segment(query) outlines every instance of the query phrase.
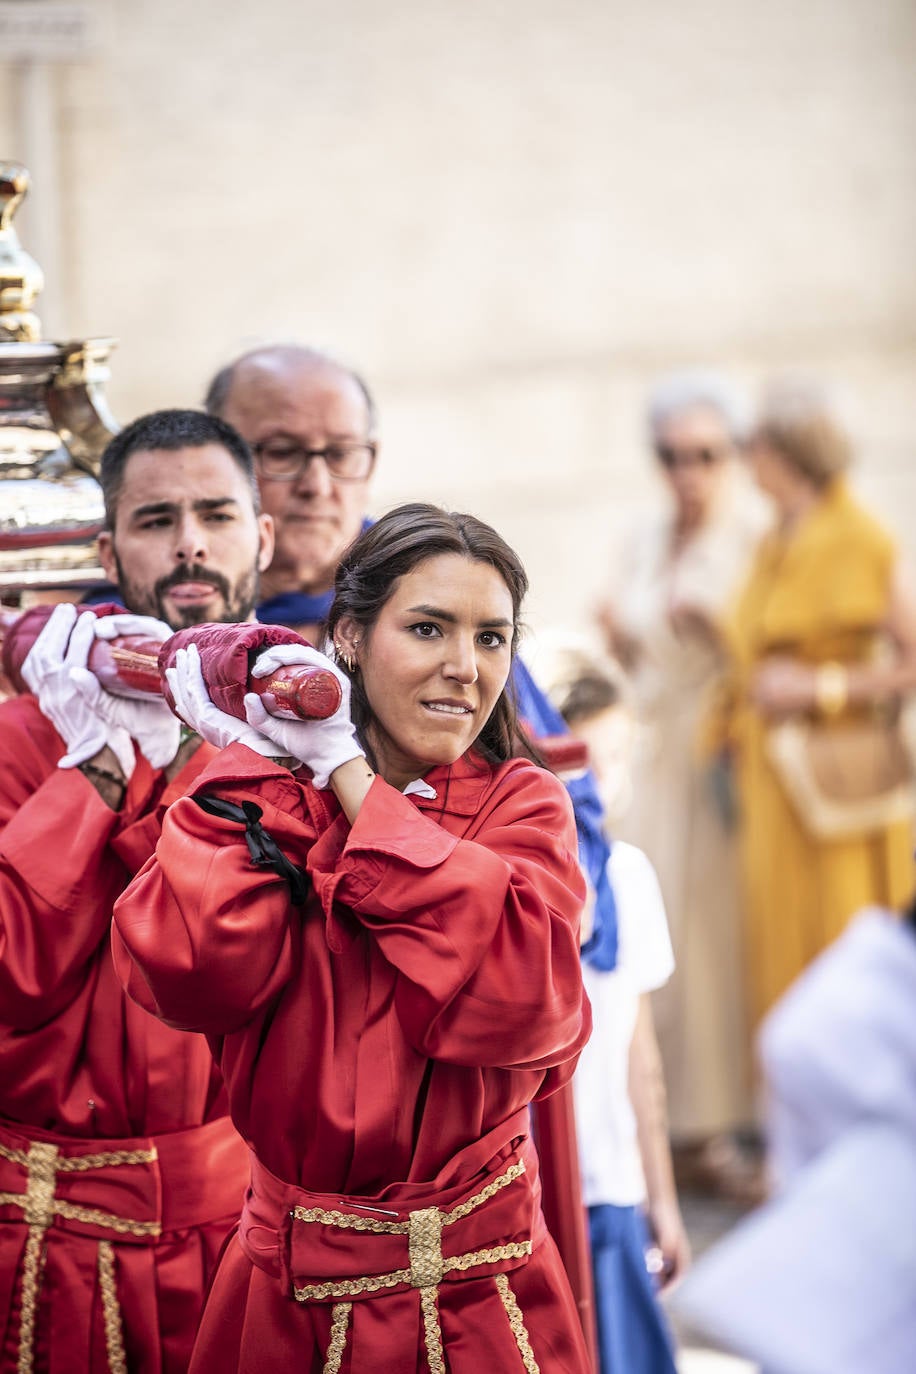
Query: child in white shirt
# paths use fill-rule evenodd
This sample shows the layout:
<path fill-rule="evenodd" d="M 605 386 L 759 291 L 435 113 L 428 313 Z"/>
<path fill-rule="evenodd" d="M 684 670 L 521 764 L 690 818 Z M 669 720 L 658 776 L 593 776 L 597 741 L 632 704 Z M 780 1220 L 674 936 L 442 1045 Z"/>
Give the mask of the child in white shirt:
<path fill-rule="evenodd" d="M 683 1274 L 691 1257 L 676 1195 L 667 1130 L 664 1083 L 648 993 L 667 982 L 675 964 L 657 875 L 642 850 L 614 841 L 607 870 L 618 909 L 618 965 L 608 973 L 583 962 L 583 976 L 593 1011 L 593 1035 L 583 1051 L 574 1081 L 583 1192 L 589 1215 L 602 1374 L 675 1374 L 671 1337 L 655 1292 Z M 628 782 L 628 754 L 632 725 L 614 666 L 579 649 L 555 653 L 546 675 L 539 658 L 538 674 L 573 734 L 585 740 L 609 818 L 619 813 Z"/>

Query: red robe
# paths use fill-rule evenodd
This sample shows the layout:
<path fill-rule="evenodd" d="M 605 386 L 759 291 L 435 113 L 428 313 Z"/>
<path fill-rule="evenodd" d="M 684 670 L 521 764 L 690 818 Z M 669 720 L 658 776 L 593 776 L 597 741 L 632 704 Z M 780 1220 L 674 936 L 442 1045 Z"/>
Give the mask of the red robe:
<path fill-rule="evenodd" d="M 110 949 L 111 912 L 115 898 L 154 850 L 165 809 L 214 754 L 204 745 L 171 785 L 139 757 L 121 813 L 112 812 L 81 772 L 56 768 L 64 745 L 30 696 L 0 704 L 0 1304 L 0 1372 L 33 1369 L 40 1374 L 107 1374 L 123 1357 L 132 1374 L 179 1374 L 186 1369 L 205 1290 L 220 1244 L 237 1214 L 247 1178 L 247 1153 L 227 1117 L 225 1093 L 204 1038 L 176 1033 L 142 1011 L 126 996 L 114 972 Z"/>
<path fill-rule="evenodd" d="M 523 1322 L 541 1372 L 587 1370 L 579 1322 L 561 1265 L 539 1214 L 535 1158 L 527 1141 L 527 1105 L 568 1081 L 591 1024 L 579 966 L 578 922 L 584 893 L 570 801 L 558 780 L 520 759 L 493 768 L 474 755 L 427 774 L 437 799 L 403 795 L 376 778 L 352 829 L 333 798 L 236 744 L 215 759 L 192 790 L 261 808 L 263 827 L 313 882 L 304 907 L 291 906 L 286 881 L 252 865 L 240 824 L 210 816 L 189 795 L 170 809 L 156 854 L 116 905 L 115 964 L 132 993 L 172 1024 L 206 1032 L 224 1072 L 233 1120 L 254 1149 L 253 1182 L 238 1239 L 225 1252 L 206 1310 L 191 1369 L 287 1372 L 321 1369 L 334 1333 L 343 1342 L 340 1370 L 428 1368 L 417 1283 L 412 1279 L 382 1294 L 358 1293 L 349 1314 L 328 1301 L 296 1302 L 292 1291 L 338 1276 L 376 1275 L 407 1266 L 407 1217 L 422 1206 L 449 1208 L 514 1167 L 525 1173 L 442 1234 L 443 1255 L 515 1246 L 513 1259 L 473 1266 L 433 1287 L 449 1374 L 524 1368 L 518 1325 Z M 350 1217 L 343 1230 L 289 1219 L 294 1207 Z M 351 1220 L 353 1214 L 395 1220 L 370 1226 Z M 385 1228 L 403 1233 L 396 1239 L 367 1234 Z"/>

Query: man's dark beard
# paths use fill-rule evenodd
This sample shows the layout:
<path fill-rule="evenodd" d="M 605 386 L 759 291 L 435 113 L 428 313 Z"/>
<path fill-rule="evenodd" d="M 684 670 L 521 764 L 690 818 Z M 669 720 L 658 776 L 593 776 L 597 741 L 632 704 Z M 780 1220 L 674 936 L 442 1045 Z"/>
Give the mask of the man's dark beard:
<path fill-rule="evenodd" d="M 135 614 L 150 615 L 167 623 L 175 630 L 206 622 L 210 617 L 205 606 L 192 606 L 174 609 L 171 615 L 166 613 L 165 596 L 171 588 L 189 582 L 211 584 L 223 599 L 223 611 L 216 619 L 221 623 L 245 622 L 254 608 L 258 586 L 258 572 L 256 566 L 232 588 L 224 576 L 201 565 L 189 565 L 178 567 L 166 577 L 158 580 L 150 591 L 130 582 L 116 553 L 115 555 L 119 587 L 126 606 Z"/>

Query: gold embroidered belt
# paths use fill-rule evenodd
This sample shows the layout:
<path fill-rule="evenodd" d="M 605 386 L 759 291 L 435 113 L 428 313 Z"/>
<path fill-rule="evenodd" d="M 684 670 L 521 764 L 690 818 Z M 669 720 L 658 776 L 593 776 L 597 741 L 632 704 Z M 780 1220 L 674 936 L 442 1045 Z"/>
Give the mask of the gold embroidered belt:
<path fill-rule="evenodd" d="M 532 1374 L 539 1370 L 524 1321 L 507 1275 L 525 1264 L 544 1234 L 537 1179 L 537 1158 L 527 1137 L 515 1150 L 504 1150 L 492 1169 L 476 1177 L 470 1185 L 453 1186 L 433 1196 L 410 1198 L 424 1205 L 407 1207 L 387 1198 L 331 1197 L 284 1185 L 252 1156 L 252 1183 L 238 1238 L 251 1261 L 264 1267 L 264 1251 L 254 1242 L 253 1233 L 276 1219 L 280 1245 L 280 1280 L 285 1292 L 300 1303 L 333 1303 L 324 1374 L 335 1374 L 340 1368 L 355 1303 L 413 1292 L 419 1303 L 423 1342 L 431 1374 L 447 1374 L 438 1309 L 440 1284 L 491 1277 L 518 1351 L 519 1366 Z M 377 1352 L 379 1367 L 394 1367 L 397 1317 L 393 1309 L 388 1325 L 393 1351 Z"/>
<path fill-rule="evenodd" d="M 118 1141 L 77 1139 L 47 1132 L 29 1131 L 18 1125 L 0 1120 L 0 1217 L 25 1223 L 27 1230 L 21 1268 L 17 1374 L 31 1374 L 34 1362 L 36 1323 L 50 1227 L 97 1241 L 97 1266 L 110 1374 L 127 1374 L 115 1272 L 115 1243 L 155 1244 L 164 1231 L 186 1229 L 233 1215 L 242 1204 L 242 1157 L 246 1152 L 226 1117 L 206 1125 L 161 1136 Z"/>

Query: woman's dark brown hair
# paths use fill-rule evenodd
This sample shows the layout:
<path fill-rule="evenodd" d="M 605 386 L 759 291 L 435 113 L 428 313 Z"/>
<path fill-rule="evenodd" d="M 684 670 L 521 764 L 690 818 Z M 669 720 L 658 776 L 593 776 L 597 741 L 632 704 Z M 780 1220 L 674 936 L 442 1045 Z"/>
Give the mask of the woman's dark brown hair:
<path fill-rule="evenodd" d="M 369 636 L 376 619 L 393 592 L 398 579 L 429 558 L 453 553 L 492 566 L 500 575 L 510 593 L 513 608 L 512 659 L 518 645 L 520 608 L 529 583 L 520 559 L 493 528 L 469 514 L 450 512 L 430 504 L 410 503 L 391 510 L 357 538 L 342 557 L 335 580 L 335 596 L 327 621 L 327 633 L 333 642 L 340 622 L 351 618 L 364 636 Z M 508 682 L 476 741 L 477 748 L 491 761 L 503 761 L 518 752 L 516 706 Z M 339 665 L 351 680 L 351 713 L 362 743 L 366 746 L 366 730 L 373 717 L 357 665 L 351 671 L 343 661 Z"/>

